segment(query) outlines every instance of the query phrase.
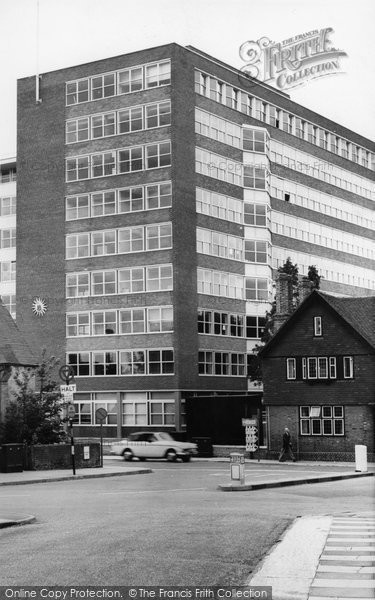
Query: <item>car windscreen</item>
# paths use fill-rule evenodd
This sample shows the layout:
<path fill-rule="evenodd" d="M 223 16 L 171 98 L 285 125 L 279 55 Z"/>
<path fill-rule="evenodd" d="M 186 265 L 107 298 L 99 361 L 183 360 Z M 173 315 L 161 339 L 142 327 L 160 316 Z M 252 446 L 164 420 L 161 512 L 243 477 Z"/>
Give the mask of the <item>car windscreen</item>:
<path fill-rule="evenodd" d="M 159 439 L 164 440 L 169 440 L 167 441 L 173 440 L 174 442 L 174 438 L 168 433 L 166 432 L 160 432 L 158 435 Z"/>

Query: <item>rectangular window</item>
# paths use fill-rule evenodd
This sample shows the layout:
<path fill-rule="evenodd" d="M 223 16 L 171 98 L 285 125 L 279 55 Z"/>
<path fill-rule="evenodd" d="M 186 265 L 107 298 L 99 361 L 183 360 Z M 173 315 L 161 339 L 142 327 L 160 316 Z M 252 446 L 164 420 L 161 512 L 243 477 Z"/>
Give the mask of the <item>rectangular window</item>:
<path fill-rule="evenodd" d="M 245 355 L 241 353 L 231 353 L 230 357 L 231 375 L 234 376 L 244 376 L 245 374 Z"/>
<path fill-rule="evenodd" d="M 198 371 L 199 375 L 213 375 L 213 352 L 209 351 L 200 351 L 198 354 Z"/>
<path fill-rule="evenodd" d="M 68 106 L 88 101 L 89 97 L 89 79 L 83 79 L 75 81 L 69 82 L 66 85 L 66 102 Z"/>
<path fill-rule="evenodd" d="M 95 139 L 115 135 L 116 131 L 116 112 L 98 115 L 91 117 L 91 139 Z"/>
<path fill-rule="evenodd" d="M 225 352 L 214 352 L 214 374 L 217 375 L 228 375 L 230 374 L 229 363 L 229 353 Z"/>
<path fill-rule="evenodd" d="M 354 363 L 353 358 L 352 356 L 344 356 L 343 359 L 343 367 L 344 379 L 352 379 L 354 376 L 354 371 L 353 367 Z"/>
<path fill-rule="evenodd" d="M 287 380 L 295 380 L 296 378 L 296 359 L 294 358 L 288 358 L 286 362 L 287 370 Z"/>
<path fill-rule="evenodd" d="M 170 61 L 167 61 L 145 66 L 145 87 L 146 89 L 159 86 L 166 85 L 170 84 L 171 70 Z"/>
<path fill-rule="evenodd" d="M 81 234 L 74 234 L 66 236 L 66 258 L 69 259 L 88 257 L 90 250 L 90 235 L 87 233 L 83 233 Z"/>
<path fill-rule="evenodd" d="M 143 89 L 143 67 L 134 67 L 118 72 L 118 94 L 124 94 L 138 91 Z"/>
<path fill-rule="evenodd" d="M 151 399 L 156 399 L 160 397 L 160 400 L 151 402 L 149 403 L 150 409 L 150 425 L 173 426 L 175 423 L 175 405 L 173 395 L 167 393 L 151 392 Z M 163 398 L 167 397 L 170 396 L 172 400 L 161 400 Z"/>
<path fill-rule="evenodd" d="M 77 142 L 89 140 L 89 117 L 82 117 L 82 118 L 66 121 L 66 144 Z"/>
<path fill-rule="evenodd" d="M 321 336 L 323 335 L 322 330 L 322 317 L 318 316 L 316 317 L 314 317 L 314 336 Z"/>
<path fill-rule="evenodd" d="M 147 332 L 151 333 L 158 332 L 168 332 L 173 331 L 173 307 L 156 307 L 152 308 L 147 308 Z"/>
<path fill-rule="evenodd" d="M 248 225 L 253 225 L 261 227 L 267 227 L 267 209 L 266 205 L 244 202 L 244 223 Z"/>
<path fill-rule="evenodd" d="M 171 125 L 171 105 L 170 101 L 167 101 L 158 103 L 145 106 L 145 124 L 147 129 L 164 126 Z"/>
<path fill-rule="evenodd" d="M 308 378 L 311 379 L 317 379 L 317 358 L 311 357 L 307 359 L 308 373 Z"/>
<path fill-rule="evenodd" d="M 244 317 L 241 315 L 234 314 L 230 314 L 229 319 L 229 334 L 230 336 L 239 337 L 243 337 L 244 331 Z"/>
<path fill-rule="evenodd" d="M 174 370 L 174 355 L 173 350 L 148 350 L 147 352 L 148 374 L 173 374 Z"/>
<path fill-rule="evenodd" d="M 155 144 L 151 144 L 145 147 L 145 159 L 146 169 L 150 169 L 162 167 L 171 165 L 171 144 L 169 141 Z"/>
<path fill-rule="evenodd" d="M 119 173 L 127 173 L 139 171 L 143 169 L 143 151 L 142 147 L 134 147 L 118 151 L 118 163 Z"/>
<path fill-rule="evenodd" d="M 131 227 L 124 229 L 120 229 L 118 232 L 118 253 L 126 253 L 139 252 L 144 250 L 144 229 L 141 225 L 140 227 Z"/>
<path fill-rule="evenodd" d="M 267 301 L 269 296 L 268 287 L 268 279 L 245 277 L 245 292 L 247 300 L 254 300 Z"/>
<path fill-rule="evenodd" d="M 117 375 L 117 353 L 112 351 L 106 352 L 92 352 L 92 367 L 94 376 Z"/>
<path fill-rule="evenodd" d="M 244 167 L 243 183 L 244 187 L 248 188 L 257 189 L 267 189 L 267 183 L 268 177 L 267 170 L 263 168 L 259 168 L 251 166 L 245 164 Z"/>
<path fill-rule="evenodd" d="M 147 393 L 128 392 L 128 393 L 121 393 L 122 405 L 122 421 L 123 425 L 144 426 L 148 425 L 148 412 Z"/>
<path fill-rule="evenodd" d="M 146 267 L 146 291 L 152 291 L 173 290 L 173 282 L 172 265 L 162 265 L 160 266 L 154 266 Z"/>
<path fill-rule="evenodd" d="M 73 423 L 79 425 L 92 425 L 91 410 L 91 405 L 92 407 L 91 401 L 87 402 L 78 402 L 74 402 L 75 411 L 76 411 Z M 87 396 L 90 401 L 90 394 L 78 394 L 79 399 L 84 399 L 85 396 Z"/>
<path fill-rule="evenodd" d="M 344 435 L 344 414 L 342 406 L 336 406 L 327 405 L 323 406 L 300 406 L 300 431 L 301 435 L 322 435 L 333 436 Z"/>
<path fill-rule="evenodd" d="M 91 216 L 104 216 L 114 214 L 116 213 L 116 194 L 114 190 L 112 191 L 100 192 L 96 192 L 91 195 Z"/>
<path fill-rule="evenodd" d="M 102 153 L 98 154 L 91 155 L 91 177 L 95 178 L 107 176 L 116 174 L 116 152 L 112 151 Z"/>
<path fill-rule="evenodd" d="M 84 194 L 86 195 L 66 197 L 66 221 L 74 220 L 82 218 L 86 218 L 90 216 L 89 198 L 88 194 Z"/>
<path fill-rule="evenodd" d="M 91 233 L 91 256 L 101 256 L 108 255 L 116 253 L 116 231 L 110 230 L 109 231 L 95 232 Z"/>
<path fill-rule="evenodd" d="M 264 241 L 245 240 L 245 261 L 254 263 L 258 263 L 267 264 L 268 260 L 268 243 Z"/>
<path fill-rule="evenodd" d="M 254 129 L 247 127 L 243 127 L 242 131 L 243 139 L 243 150 L 248 151 L 261 153 L 265 153 L 267 150 L 267 132 L 264 130 Z"/>
<path fill-rule="evenodd" d="M 89 172 L 90 158 L 89 156 L 79 156 L 81 157 L 70 158 L 66 160 L 66 180 L 67 182 L 80 180 L 89 178 L 90 174 Z"/>
<path fill-rule="evenodd" d="M 260 339 L 263 334 L 265 324 L 266 320 L 265 317 L 252 316 L 246 315 L 246 337 L 251 338 Z"/>
<path fill-rule="evenodd" d="M 116 311 L 102 311 L 98 312 L 92 312 L 92 335 L 113 335 L 117 333 L 117 315 Z"/>
<path fill-rule="evenodd" d="M 172 203 L 172 186 L 171 182 L 159 183 L 161 184 L 150 185 L 146 186 L 146 210 L 153 209 L 170 207 Z"/>
<path fill-rule="evenodd" d="M 328 379 L 328 359 L 325 357 L 318 357 L 318 379 Z"/>
<path fill-rule="evenodd" d="M 112 294 L 116 294 L 116 271 L 113 270 L 109 271 L 100 271 L 92 273 L 92 295 L 96 296 Z"/>
<path fill-rule="evenodd" d="M 88 296 L 90 291 L 89 278 L 89 273 L 73 273 L 67 275 L 66 280 L 66 294 L 67 298 L 80 297 L 84 296 Z"/>
<path fill-rule="evenodd" d="M 121 375 L 141 375 L 145 374 L 146 370 L 145 359 L 145 350 L 130 350 L 128 351 L 122 351 L 119 353 L 120 363 L 120 371 Z"/>
<path fill-rule="evenodd" d="M 12 248 L 16 246 L 16 228 L 12 228 L 10 229 L 6 229 L 0 230 L 0 247 L 3 249 L 8 248 Z"/>
<path fill-rule="evenodd" d="M 7 216 L 11 215 L 16 214 L 16 197 L 2 197 L 4 198 L 0 198 L 0 216 Z M 1 172 L 0 174 L 0 183 L 1 181 Z"/>
<path fill-rule="evenodd" d="M 79 353 L 74 353 L 68 354 L 68 359 L 67 361 L 68 365 L 72 367 L 75 375 L 78 376 L 90 376 L 90 352 L 81 352 Z"/>
<path fill-rule="evenodd" d="M 202 310 L 198 310 L 198 333 L 205 334 L 211 334 L 212 332 L 212 312 L 210 311 Z"/>
<path fill-rule="evenodd" d="M 90 316 L 89 312 L 82 312 L 80 313 L 71 313 L 66 315 L 66 333 L 68 337 L 85 336 L 90 335 Z"/>
<path fill-rule="evenodd" d="M 91 100 L 101 99 L 113 96 L 116 94 L 116 73 L 110 73 L 104 75 L 96 76 L 91 78 Z"/>
<path fill-rule="evenodd" d="M 171 223 L 164 223 L 166 224 L 148 225 L 146 227 L 146 250 L 155 250 L 171 248 L 172 246 L 172 227 Z"/>
<path fill-rule="evenodd" d="M 138 333 L 145 333 L 146 331 L 145 309 L 142 308 L 133 309 L 121 310 L 119 314 L 119 333 L 124 335 Z"/>
<path fill-rule="evenodd" d="M 96 416 L 96 411 L 100 408 L 104 408 L 107 412 L 107 416 L 106 425 L 117 425 L 117 408 L 116 395 L 108 393 L 95 393 L 94 396 L 95 400 L 93 404 L 93 408 L 95 416 L 95 424 L 99 424 L 100 420 Z M 113 398 L 113 401 L 105 401 L 111 398 Z"/>
<path fill-rule="evenodd" d="M 305 380 L 307 379 L 307 361 L 305 357 L 303 357 L 302 360 L 302 379 Z"/>
<path fill-rule="evenodd" d="M 336 364 L 336 357 L 330 357 L 329 360 L 329 377 L 332 379 L 336 379 L 337 375 Z"/>
<path fill-rule="evenodd" d="M 118 133 L 121 134 L 137 131 L 144 129 L 143 110 L 141 106 L 120 110 L 118 113 Z"/>
<path fill-rule="evenodd" d="M 144 270 L 143 266 L 139 268 L 136 267 L 132 268 L 119 269 L 118 274 L 118 294 L 124 294 L 141 292 L 145 291 Z"/>

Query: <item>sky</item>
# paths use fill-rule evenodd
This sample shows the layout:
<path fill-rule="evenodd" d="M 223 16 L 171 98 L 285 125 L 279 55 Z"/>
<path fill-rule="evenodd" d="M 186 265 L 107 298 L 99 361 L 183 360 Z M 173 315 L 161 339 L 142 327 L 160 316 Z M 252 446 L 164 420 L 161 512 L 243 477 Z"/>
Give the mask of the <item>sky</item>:
<path fill-rule="evenodd" d="M 0 0 L 0 51 L 2 76 L 0 86 L 0 158 L 16 156 L 16 99 L 17 79 L 35 74 L 37 70 L 41 73 L 173 42 L 183 45 L 191 45 L 239 69 L 244 65 L 239 55 L 239 48 L 245 41 L 255 41 L 265 36 L 275 43 L 315 29 L 331 27 L 335 32 L 331 35 L 333 45 L 349 55 L 341 60 L 341 74 L 317 79 L 301 87 L 288 91 L 291 99 L 373 140 L 375 136 L 375 97 L 373 40 L 374 36 L 375 0 L 200 0 L 39 0 L 39 28 L 37 28 L 37 0 Z"/>

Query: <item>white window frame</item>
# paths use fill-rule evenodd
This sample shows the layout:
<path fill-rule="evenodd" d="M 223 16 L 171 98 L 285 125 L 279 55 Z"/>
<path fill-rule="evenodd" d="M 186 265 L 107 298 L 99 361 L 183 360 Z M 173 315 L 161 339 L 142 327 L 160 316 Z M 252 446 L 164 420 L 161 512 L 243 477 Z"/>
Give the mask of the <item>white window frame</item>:
<path fill-rule="evenodd" d="M 315 316 L 314 319 L 314 336 L 319 337 L 323 335 L 322 324 L 322 317 L 320 316 Z"/>
<path fill-rule="evenodd" d="M 292 380 L 296 380 L 296 359 L 294 358 L 287 358 L 286 361 L 286 377 L 288 381 Z"/>

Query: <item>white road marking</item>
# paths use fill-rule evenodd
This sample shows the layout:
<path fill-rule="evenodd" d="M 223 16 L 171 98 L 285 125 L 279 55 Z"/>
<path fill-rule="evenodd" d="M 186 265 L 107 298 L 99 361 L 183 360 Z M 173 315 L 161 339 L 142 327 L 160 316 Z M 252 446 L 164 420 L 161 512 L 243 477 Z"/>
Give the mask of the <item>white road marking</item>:
<path fill-rule="evenodd" d="M 150 490 L 127 490 L 112 492 L 99 492 L 99 494 L 106 495 L 129 494 L 146 494 L 157 493 L 178 492 L 199 491 L 203 491 L 208 488 L 178 488 L 172 489 Z"/>

